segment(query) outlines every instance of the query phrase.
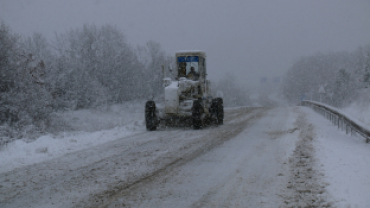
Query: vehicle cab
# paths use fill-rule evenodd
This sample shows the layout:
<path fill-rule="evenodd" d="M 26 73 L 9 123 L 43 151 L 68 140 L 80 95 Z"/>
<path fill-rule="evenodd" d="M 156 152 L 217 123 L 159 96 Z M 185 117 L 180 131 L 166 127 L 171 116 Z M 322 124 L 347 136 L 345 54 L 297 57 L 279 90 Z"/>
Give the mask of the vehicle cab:
<path fill-rule="evenodd" d="M 206 56 L 204 51 L 179 51 L 175 53 L 177 54 L 176 55 L 177 75 L 178 80 L 182 77 L 196 81 L 200 80 L 204 82 L 205 82 L 206 78 Z M 193 68 L 194 72 L 192 74 L 192 70 Z M 198 75 L 194 76 L 194 73 Z"/>

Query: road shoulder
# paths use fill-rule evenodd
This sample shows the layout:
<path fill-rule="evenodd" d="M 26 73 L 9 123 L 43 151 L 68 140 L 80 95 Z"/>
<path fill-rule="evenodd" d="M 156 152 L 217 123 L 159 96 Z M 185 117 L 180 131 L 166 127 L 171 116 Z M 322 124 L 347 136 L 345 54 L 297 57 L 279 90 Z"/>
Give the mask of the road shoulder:
<path fill-rule="evenodd" d="M 313 143 L 317 160 L 318 168 L 324 179 L 325 189 L 332 197 L 334 207 L 370 207 L 370 200 L 369 196 L 370 190 L 370 147 L 361 136 L 351 136 L 350 134 L 346 135 L 346 132 L 340 130 L 328 120 L 311 109 L 302 106 L 301 111 L 307 114 L 307 122 L 312 124 L 314 128 L 315 136 Z"/>

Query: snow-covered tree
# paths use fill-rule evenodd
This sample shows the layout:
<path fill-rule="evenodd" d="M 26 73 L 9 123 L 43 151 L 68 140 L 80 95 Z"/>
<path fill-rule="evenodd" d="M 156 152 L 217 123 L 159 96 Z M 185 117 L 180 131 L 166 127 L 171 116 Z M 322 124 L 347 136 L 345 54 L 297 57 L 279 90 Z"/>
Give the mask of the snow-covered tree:
<path fill-rule="evenodd" d="M 336 106 L 342 106 L 349 103 L 357 98 L 359 89 L 365 86 L 359 81 L 364 79 L 368 76 L 367 61 L 370 60 L 368 57 L 366 48 L 369 48 L 369 46 L 361 47 L 357 50 L 353 52 L 342 52 L 323 54 L 319 53 L 312 56 L 302 57 L 293 64 L 286 74 L 283 84 L 283 93 L 288 100 L 294 103 L 298 102 L 302 94 L 307 94 L 306 98 L 317 100 L 319 99 L 319 95 L 318 90 L 320 86 L 324 85 L 330 99 L 326 99 L 329 104 Z"/>
<path fill-rule="evenodd" d="M 56 34 L 56 38 L 50 42 L 40 34 L 36 32 L 33 36 L 24 38 L 12 33 L 3 22 L 0 26 L 0 125 L 10 126 L 18 131 L 28 125 L 34 125 L 38 130 L 42 130 L 50 124 L 49 119 L 52 112 L 61 109 L 76 109 L 87 108 L 137 99 L 146 99 L 151 95 L 157 96 L 162 93 L 163 88 L 162 83 L 163 74 L 162 65 L 167 71 L 174 62 L 173 56 L 167 56 L 158 42 L 150 41 L 144 46 L 135 49 L 128 44 L 123 33 L 113 26 L 109 25 L 99 26 L 85 24 L 80 28 L 72 29 L 64 33 Z"/>
<path fill-rule="evenodd" d="M 7 26 L 3 24 L 0 27 L 0 58 L 1 82 L 0 103 L 0 119 L 1 124 L 17 127 L 20 132 L 22 127 L 32 124 L 42 129 L 48 124 L 48 121 L 51 110 L 50 103 L 50 94 L 47 89 L 44 78 L 46 75 L 46 66 L 43 61 L 32 54 L 33 51 L 24 46 L 24 44 L 17 35 L 11 33 Z"/>
<path fill-rule="evenodd" d="M 82 29 L 76 29 L 57 36 L 56 48 L 58 49 L 58 66 L 60 73 L 63 73 L 64 78 L 60 79 L 59 85 L 65 92 L 65 97 L 70 100 L 74 100 L 77 108 L 83 108 L 101 104 L 104 102 L 120 102 L 133 99 L 137 97 L 137 86 L 143 66 L 138 60 L 132 47 L 126 41 L 123 33 L 113 26 L 107 25 L 98 28 L 93 25 L 84 25 Z"/>
<path fill-rule="evenodd" d="M 163 85 L 162 81 L 164 77 L 164 70 L 166 70 L 166 76 L 169 77 L 174 78 L 171 73 L 170 69 L 173 69 L 174 67 L 175 60 L 173 56 L 167 56 L 163 50 L 158 42 L 152 40 L 147 42 L 145 46 L 137 46 L 136 51 L 139 60 L 144 66 L 143 72 L 140 83 L 142 88 L 141 92 L 146 98 L 151 99 L 156 96 L 163 94 Z"/>

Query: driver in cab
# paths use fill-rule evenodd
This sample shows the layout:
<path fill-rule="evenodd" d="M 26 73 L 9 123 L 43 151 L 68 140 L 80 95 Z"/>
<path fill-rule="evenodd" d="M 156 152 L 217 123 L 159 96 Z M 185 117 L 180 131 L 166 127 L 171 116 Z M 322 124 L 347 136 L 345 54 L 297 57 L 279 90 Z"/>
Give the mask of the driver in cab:
<path fill-rule="evenodd" d="M 193 80 L 193 81 L 197 81 L 199 78 L 199 73 L 196 72 L 194 68 L 195 67 L 191 67 L 191 69 L 187 76 L 187 78 Z"/>

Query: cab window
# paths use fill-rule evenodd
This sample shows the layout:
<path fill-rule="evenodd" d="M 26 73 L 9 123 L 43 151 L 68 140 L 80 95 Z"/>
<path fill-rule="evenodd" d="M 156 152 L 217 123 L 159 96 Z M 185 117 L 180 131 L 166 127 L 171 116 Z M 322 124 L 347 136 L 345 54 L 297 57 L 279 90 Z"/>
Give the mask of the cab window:
<path fill-rule="evenodd" d="M 199 57 L 197 56 L 179 56 L 177 62 L 178 60 L 179 77 L 185 76 L 188 75 L 191 70 L 191 67 L 194 67 L 195 72 L 199 73 Z"/>

